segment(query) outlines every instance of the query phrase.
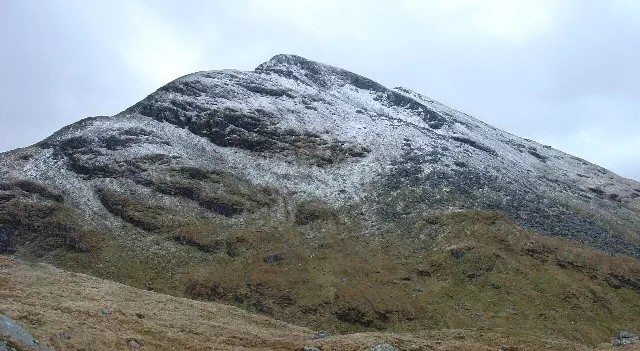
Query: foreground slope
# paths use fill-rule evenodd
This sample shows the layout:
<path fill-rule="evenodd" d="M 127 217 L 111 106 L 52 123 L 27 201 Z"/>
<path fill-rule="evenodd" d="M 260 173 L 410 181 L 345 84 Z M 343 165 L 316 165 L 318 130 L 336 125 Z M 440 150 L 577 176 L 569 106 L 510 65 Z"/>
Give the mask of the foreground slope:
<path fill-rule="evenodd" d="M 552 330 L 593 344 L 618 328 L 637 328 L 640 243 L 640 184 L 560 151 L 508 134 L 405 88 L 390 89 L 354 73 L 291 55 L 278 55 L 249 73 L 232 70 L 200 72 L 177 79 L 116 116 L 89 118 L 64 128 L 38 144 L 0 155 L 0 251 L 179 297 L 221 301 L 294 323 L 333 330 L 473 328 L 479 323 L 490 330 L 514 325 L 521 330 Z M 591 248 L 576 261 L 571 254 L 580 244 Z M 541 312 L 537 302 L 551 310 Z"/>
<path fill-rule="evenodd" d="M 228 306 L 177 298 L 133 288 L 81 274 L 70 273 L 45 265 L 30 265 L 0 256 L 0 314 L 8 315 L 22 323 L 41 344 L 51 346 L 58 350 L 125 350 L 132 339 L 144 350 L 302 350 L 304 346 L 318 346 L 325 350 L 368 350 L 373 344 L 390 343 L 403 350 L 493 350 L 501 346 L 541 349 L 585 350 L 591 347 L 552 336 L 523 333 L 515 336 L 500 332 L 453 330 L 442 330 L 394 334 L 370 333 L 331 336 L 325 339 L 312 340 L 313 331 L 256 315 Z"/>

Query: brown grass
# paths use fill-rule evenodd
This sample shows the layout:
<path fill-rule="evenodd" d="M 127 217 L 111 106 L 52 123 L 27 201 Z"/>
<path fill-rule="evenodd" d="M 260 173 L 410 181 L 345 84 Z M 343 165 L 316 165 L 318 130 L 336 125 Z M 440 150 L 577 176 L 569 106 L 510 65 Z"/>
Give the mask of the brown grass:
<path fill-rule="evenodd" d="M 81 274 L 66 272 L 44 264 L 29 265 L 0 255 L 0 312 L 22 323 L 41 342 L 60 350 L 127 350 L 127 342 L 134 339 L 142 346 L 142 350 L 299 350 L 308 345 L 320 346 L 325 350 L 365 350 L 378 343 L 391 343 L 403 350 L 494 350 L 501 345 L 528 350 L 544 349 L 587 350 L 588 346 L 557 338 L 525 332 L 515 336 L 497 331 L 457 330 L 436 330 L 411 333 L 364 333 L 333 336 L 323 340 L 310 340 L 311 330 L 250 313 L 231 306 L 179 298 L 142 290 Z M 104 315 L 103 308 L 113 310 L 112 315 Z"/>

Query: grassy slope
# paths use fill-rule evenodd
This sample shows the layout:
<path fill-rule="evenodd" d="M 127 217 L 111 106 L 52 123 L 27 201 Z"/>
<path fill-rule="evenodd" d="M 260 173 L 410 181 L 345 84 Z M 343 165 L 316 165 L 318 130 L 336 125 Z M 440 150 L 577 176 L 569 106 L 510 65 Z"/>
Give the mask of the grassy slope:
<path fill-rule="evenodd" d="M 462 329 L 517 335 L 527 332 L 565 338 L 592 345 L 608 340 L 620 329 L 640 330 L 640 262 L 630 257 L 613 257 L 567 240 L 540 236 L 522 229 L 502 215 L 482 212 L 457 212 L 420 216 L 393 217 L 389 223 L 369 233 L 361 221 L 367 215 L 354 215 L 348 210 L 334 211 L 316 200 L 287 205 L 287 199 L 266 189 L 259 189 L 227 175 L 179 169 L 172 178 L 143 181 L 163 194 L 176 192 L 189 200 L 169 208 L 157 198 L 150 199 L 131 193 L 100 190 L 101 199 L 106 208 L 125 221 L 119 230 L 108 232 L 83 227 L 82 220 L 52 191 L 32 185 L 26 188 L 44 201 L 36 202 L 20 198 L 24 186 L 12 185 L 8 194 L 17 196 L 0 202 L 0 218 L 17 226 L 16 239 L 22 243 L 18 255 L 26 259 L 52 263 L 59 267 L 175 296 L 223 302 L 295 324 L 338 332 Z M 205 207 L 198 212 L 184 207 L 195 202 Z M 176 236 L 188 239 L 183 246 L 176 242 Z M 210 209 L 227 215 L 211 214 Z M 230 216 L 241 209 L 242 215 Z"/>
<path fill-rule="evenodd" d="M 38 340 L 59 350 L 126 350 L 128 341 L 135 340 L 146 350 L 300 350 L 307 345 L 321 346 L 325 350 L 365 350 L 378 343 L 389 342 L 404 350 L 490 350 L 502 345 L 524 349 L 546 349 L 581 350 L 589 348 L 585 345 L 549 335 L 540 335 L 533 332 L 522 332 L 515 336 L 498 331 L 456 330 L 435 330 L 412 333 L 364 333 L 333 336 L 323 340 L 310 340 L 311 330 L 249 313 L 237 308 L 220 304 L 189 300 L 146 291 L 82 274 L 66 272 L 48 265 L 30 264 L 0 256 L 0 312 L 23 323 Z M 102 312 L 107 307 L 114 312 L 107 316 Z"/>
<path fill-rule="evenodd" d="M 181 231 L 205 244 L 225 242 L 224 248 L 215 252 L 204 252 L 193 246 L 175 244 L 170 237 L 130 229 L 131 236 L 122 241 L 114 240 L 88 254 L 59 251 L 49 259 L 59 266 L 117 281 L 136 287 L 194 299 L 219 301 L 296 324 L 339 332 L 355 332 L 377 330 L 403 331 L 453 329 L 469 329 L 519 335 L 526 331 L 593 345 L 609 340 L 620 329 L 640 330 L 640 261 L 624 256 L 613 257 L 566 240 L 545 237 L 523 230 L 501 215 L 481 212 L 458 212 L 426 217 L 417 222 L 409 235 L 399 232 L 391 232 L 377 238 L 351 234 L 360 232 L 328 215 L 302 226 L 285 225 L 279 220 L 257 219 L 242 226 L 217 226 L 204 221 L 201 225 L 190 224 Z M 280 254 L 281 262 L 269 264 L 264 259 L 273 254 Z M 464 256 L 457 258 L 452 254 L 463 252 Z M 234 248 L 231 256 L 226 244 Z"/>

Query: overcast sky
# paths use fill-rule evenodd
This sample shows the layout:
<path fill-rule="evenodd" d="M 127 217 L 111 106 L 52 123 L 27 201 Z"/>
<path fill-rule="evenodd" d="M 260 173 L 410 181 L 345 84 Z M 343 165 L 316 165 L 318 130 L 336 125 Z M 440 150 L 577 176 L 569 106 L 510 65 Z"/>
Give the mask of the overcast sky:
<path fill-rule="evenodd" d="M 390 87 L 405 86 L 516 135 L 532 139 L 597 163 L 629 178 L 640 179 L 640 0 L 541 0 L 355 1 L 299 0 L 283 1 L 115 1 L 64 1 L 0 0 L 0 151 L 31 145 L 66 125 L 87 116 L 112 115 L 128 107 L 171 80 L 194 71 L 230 68 L 249 70 L 278 53 L 292 53 L 357 72 Z"/>

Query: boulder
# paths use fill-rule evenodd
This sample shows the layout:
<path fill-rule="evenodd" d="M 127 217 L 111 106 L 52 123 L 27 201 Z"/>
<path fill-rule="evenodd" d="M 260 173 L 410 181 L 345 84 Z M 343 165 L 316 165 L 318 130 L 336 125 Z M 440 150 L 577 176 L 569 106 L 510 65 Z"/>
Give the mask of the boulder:
<path fill-rule="evenodd" d="M 0 315 L 0 339 L 8 342 L 7 344 L 13 345 L 19 348 L 40 350 L 40 346 L 33 336 L 17 322 L 3 315 Z M 5 344 L 5 349 L 10 349 L 12 348 Z"/>
<path fill-rule="evenodd" d="M 628 331 L 623 330 L 619 332 L 619 333 L 614 339 L 612 343 L 613 348 L 614 347 L 618 347 L 626 345 L 639 344 L 640 344 L 640 337 Z"/>
<path fill-rule="evenodd" d="M 312 339 L 322 339 L 327 338 L 331 335 L 330 334 L 328 331 L 322 330 L 316 333 L 312 336 Z"/>

